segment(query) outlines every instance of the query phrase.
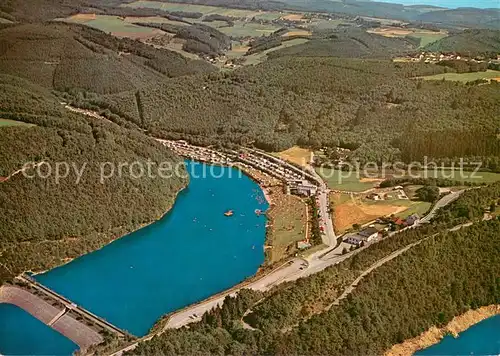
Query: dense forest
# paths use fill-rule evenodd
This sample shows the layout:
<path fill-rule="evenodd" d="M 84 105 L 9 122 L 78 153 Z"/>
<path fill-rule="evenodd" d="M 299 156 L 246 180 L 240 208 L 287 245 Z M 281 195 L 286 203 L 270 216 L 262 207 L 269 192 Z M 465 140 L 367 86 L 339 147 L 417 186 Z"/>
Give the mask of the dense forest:
<path fill-rule="evenodd" d="M 166 50 L 159 50 L 137 41 L 129 39 L 119 39 L 94 29 L 83 26 L 61 23 L 49 23 L 15 26 L 11 26 L 0 30 L 0 73 L 20 76 L 43 86 L 63 91 L 75 88 L 79 88 L 93 92 L 105 94 L 137 89 L 153 83 L 158 83 L 166 78 L 204 72 L 214 72 L 215 68 L 205 61 L 187 59 L 177 53 Z"/>
<path fill-rule="evenodd" d="M 297 144 L 315 148 L 324 147 L 348 146 L 355 150 L 351 158 L 363 161 L 390 162 L 399 159 L 407 161 L 420 160 L 426 156 L 448 162 L 458 157 L 479 157 L 491 168 L 499 167 L 497 131 L 500 124 L 498 113 L 500 100 L 500 92 L 497 84 L 470 86 L 452 82 L 414 80 L 415 77 L 455 70 L 447 67 L 421 63 L 393 63 L 389 61 L 308 57 L 285 57 L 270 60 L 259 65 L 242 68 L 234 71 L 169 79 L 161 84 L 134 91 L 104 96 L 87 93 L 83 96 L 66 99 L 78 106 L 97 109 L 104 108 L 139 125 L 151 135 L 165 138 L 186 139 L 200 145 L 217 144 L 251 144 L 270 151 L 279 151 Z M 140 98 L 141 111 L 133 104 Z M 462 140 L 455 140 L 458 134 Z"/>
<path fill-rule="evenodd" d="M 467 221 L 475 221 L 483 219 L 485 212 L 494 213 L 500 204 L 500 182 L 488 186 L 469 190 L 463 193 L 461 197 L 457 200 L 444 208 L 439 210 L 434 218 L 435 221 L 451 225 Z"/>
<path fill-rule="evenodd" d="M 372 58 L 389 59 L 396 55 L 400 55 L 416 49 L 415 43 L 403 38 L 390 38 L 370 33 L 358 28 L 349 28 L 343 29 L 341 28 L 334 31 L 322 33 L 320 39 L 314 39 L 306 43 L 274 51 L 269 54 L 269 58 L 274 58 L 286 56 L 329 57 L 358 58 Z"/>
<path fill-rule="evenodd" d="M 130 353 L 143 355 L 158 354 L 170 355 L 187 354 L 239 355 L 252 354 L 265 354 L 288 355 L 292 354 L 365 355 L 381 354 L 392 345 L 418 335 L 432 326 L 444 326 L 455 316 L 481 306 L 500 303 L 500 280 L 498 273 L 500 266 L 499 221 L 489 221 L 456 231 L 430 235 L 433 231 L 417 231 L 401 234 L 395 238 L 390 238 L 361 252 L 352 258 L 321 272 L 274 291 L 272 295 L 262 301 L 260 295 L 249 291 L 232 300 L 227 299 L 225 304 L 204 317 L 203 321 L 186 328 L 167 331 L 163 334 L 141 344 Z M 416 239 L 425 239 L 419 244 L 366 276 L 348 297 L 327 311 L 321 309 L 333 301 L 364 269 L 396 248 Z M 243 319 L 257 330 L 243 328 L 240 320 L 249 310 L 253 312 Z"/>
<path fill-rule="evenodd" d="M 27 270 L 41 270 L 51 268 L 65 261 L 101 247 L 113 239 L 153 221 L 160 217 L 171 207 L 178 191 L 187 184 L 187 177 L 175 177 L 164 180 L 156 174 L 152 179 L 147 174 L 141 175 L 139 165 L 146 169 L 148 162 L 152 162 L 153 170 L 161 162 L 176 164 L 182 161 L 161 145 L 137 130 L 130 130 L 105 120 L 86 117 L 67 111 L 48 90 L 15 77 L 0 75 L 1 97 L 0 117 L 28 122 L 37 125 L 32 127 L 18 126 L 0 128 L 0 175 L 3 180 L 0 184 L 0 225 L 1 247 L 0 282 Z M 20 170 L 28 162 L 40 163 L 40 177 L 33 168 L 26 172 L 34 178 L 26 178 Z M 131 164 L 137 162 L 134 170 L 127 166 L 118 173 L 117 167 L 121 163 Z M 54 174 L 58 163 L 60 171 L 60 179 Z M 112 165 L 116 170 L 116 174 L 110 175 Z M 102 171 L 108 179 L 101 181 Z"/>
<path fill-rule="evenodd" d="M 496 59 L 497 55 L 500 51 L 500 30 L 464 30 L 463 32 L 451 35 L 430 44 L 425 47 L 424 50 L 439 52 L 453 52 L 470 57 L 479 56 L 483 56 Z M 497 19 L 500 29 L 500 23 L 499 16 L 497 13 Z"/>
<path fill-rule="evenodd" d="M 158 28 L 164 31 L 175 34 L 174 38 L 178 38 L 186 40 L 183 46 L 183 49 L 188 52 L 202 55 L 206 55 L 214 57 L 221 55 L 231 48 L 231 41 L 229 37 L 215 28 L 202 24 L 191 24 L 187 26 L 182 26 L 165 23 L 148 23 L 136 22 L 137 25 L 148 27 Z"/>

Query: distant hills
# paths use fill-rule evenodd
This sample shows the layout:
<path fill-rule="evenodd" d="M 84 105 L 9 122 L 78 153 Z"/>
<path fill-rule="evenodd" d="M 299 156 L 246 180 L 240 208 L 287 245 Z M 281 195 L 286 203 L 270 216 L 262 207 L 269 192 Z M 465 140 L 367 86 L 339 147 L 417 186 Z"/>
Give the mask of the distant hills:
<path fill-rule="evenodd" d="M 166 50 L 157 50 L 140 42 L 127 39 L 119 39 L 97 30 L 82 26 L 62 23 L 51 23 L 49 24 L 30 24 L 18 26 L 8 26 L 0 31 L 0 73 L 15 75 L 26 78 L 43 86 L 61 90 L 72 88 L 79 88 L 99 93 L 113 93 L 141 88 L 152 83 L 157 83 L 166 78 L 216 70 L 213 66 L 203 61 L 187 59 L 179 54 Z"/>
<path fill-rule="evenodd" d="M 353 16 L 373 17 L 409 21 L 417 21 L 435 23 L 445 26 L 452 27 L 456 26 L 480 28 L 500 28 L 500 9 L 489 9 L 469 8 L 447 9 L 441 7 L 426 5 L 406 5 L 373 1 L 344 0 L 340 1 L 324 0 L 188 0 L 171 0 L 170 2 L 207 5 L 242 9 L 311 11 L 337 13 Z M 0 17 L 10 21 L 15 20 L 24 22 L 30 21 L 50 20 L 59 17 L 66 17 L 72 14 L 84 11 L 98 11 L 104 7 L 115 8 L 124 3 L 131 2 L 126 0 L 60 0 L 56 2 L 49 0 L 27 0 L 23 1 L 5 0 L 0 5 Z"/>
<path fill-rule="evenodd" d="M 435 11 L 425 13 L 418 16 L 417 20 L 425 22 L 429 22 L 447 25 L 471 27 L 500 28 L 500 9 L 488 9 L 466 8 L 458 8 L 458 9 Z"/>
<path fill-rule="evenodd" d="M 451 35 L 428 45 L 423 49 L 428 51 L 443 52 L 456 52 L 465 55 L 476 55 L 492 53 L 500 53 L 500 31 L 496 30 L 467 30 L 462 33 Z"/>

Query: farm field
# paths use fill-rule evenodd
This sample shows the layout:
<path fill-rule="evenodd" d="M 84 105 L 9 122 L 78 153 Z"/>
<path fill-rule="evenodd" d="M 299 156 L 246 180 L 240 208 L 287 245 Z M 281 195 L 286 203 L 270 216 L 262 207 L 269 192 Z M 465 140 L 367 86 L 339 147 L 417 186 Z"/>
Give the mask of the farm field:
<path fill-rule="evenodd" d="M 35 125 L 19 121 L 12 120 L 8 119 L 1 119 L 0 117 L 0 129 L 1 127 L 18 126 L 23 126 L 28 127 L 35 126 Z"/>
<path fill-rule="evenodd" d="M 432 203 L 428 202 L 412 202 L 412 203 L 408 208 L 408 209 L 400 213 L 394 214 L 397 216 L 401 218 L 406 218 L 411 215 L 416 214 L 420 217 L 422 217 L 429 211 L 432 206 Z"/>
<path fill-rule="evenodd" d="M 157 35 L 165 33 L 158 29 L 140 26 L 133 24 L 131 20 L 127 21 L 117 16 L 101 15 L 94 15 L 84 16 L 87 14 L 78 14 L 65 19 L 62 21 L 83 24 L 87 26 L 95 28 L 118 37 L 127 37 L 135 39 L 144 39 L 156 36 Z M 164 19 L 166 22 L 170 20 Z M 180 23 L 176 22 L 174 23 L 178 24 Z"/>
<path fill-rule="evenodd" d="M 169 20 L 169 19 L 157 16 L 155 17 L 126 17 L 126 18 L 122 20 L 127 23 L 141 22 L 148 23 L 163 23 L 170 24 L 178 26 L 188 26 L 185 22 Z"/>
<path fill-rule="evenodd" d="M 315 30 L 326 30 L 333 29 L 337 28 L 340 24 L 345 23 L 346 23 L 346 21 L 340 20 L 330 20 L 332 21 L 321 19 L 316 19 L 311 22 L 311 23 L 307 24 L 307 27 L 314 31 Z"/>
<path fill-rule="evenodd" d="M 334 223 L 335 229 L 338 233 L 342 233 L 352 228 L 354 224 L 358 224 L 362 225 L 373 221 L 382 216 L 386 216 L 402 214 L 409 211 L 408 209 L 420 210 L 424 207 L 418 208 L 422 203 L 406 200 L 376 201 L 369 201 L 360 196 L 349 195 L 345 194 L 332 193 L 329 198 L 333 204 L 334 210 Z"/>
<path fill-rule="evenodd" d="M 213 14 L 217 14 L 226 16 L 241 17 L 253 17 L 271 20 L 283 16 L 278 12 L 268 12 L 239 9 L 234 9 L 219 7 L 203 5 L 173 3 L 154 1 L 145 1 L 141 0 L 121 5 L 121 6 L 137 8 L 150 8 L 161 9 L 167 11 L 174 11 L 197 12 L 203 13 L 204 15 Z"/>
<path fill-rule="evenodd" d="M 421 47 L 423 47 L 429 44 L 439 40 L 445 37 L 447 37 L 447 34 L 443 33 L 438 33 L 420 32 L 416 32 L 410 35 L 413 37 L 417 37 L 421 39 L 420 46 Z"/>
<path fill-rule="evenodd" d="M 299 197 L 291 195 L 287 195 L 282 192 L 281 187 L 274 187 L 270 196 L 273 204 L 268 212 L 268 216 L 270 216 L 270 223 L 272 224 L 267 237 L 267 245 L 273 247 L 266 249 L 267 255 L 271 263 L 279 261 L 296 252 L 296 242 L 303 240 L 306 236 L 306 225 L 307 221 L 306 210 L 306 204 Z"/>
<path fill-rule="evenodd" d="M 324 179 L 330 189 L 349 192 L 361 192 L 373 188 L 378 180 L 368 180 L 361 178 L 357 176 L 356 172 L 352 172 L 350 176 L 346 178 L 347 172 L 342 172 L 338 170 L 326 168 L 322 167 L 323 168 L 316 168 L 316 172 Z"/>
<path fill-rule="evenodd" d="M 311 159 L 311 155 L 312 151 L 308 149 L 303 148 L 295 146 L 284 151 L 273 154 L 280 158 L 288 161 L 298 165 L 305 166 L 309 164 Z"/>
<path fill-rule="evenodd" d="M 443 80 L 466 82 L 472 81 L 480 79 L 485 79 L 500 78 L 500 71 L 491 70 L 487 70 L 486 72 L 459 73 L 447 73 L 428 76 L 420 77 L 421 79 L 428 80 Z"/>
<path fill-rule="evenodd" d="M 209 26 L 216 27 L 220 31 L 230 36 L 237 37 L 260 37 L 264 35 L 267 36 L 279 29 L 281 27 L 267 24 L 261 24 L 250 22 L 239 21 L 235 21 L 233 27 L 227 27 L 227 24 L 225 22 L 221 22 L 221 26 L 213 25 L 217 22 L 209 23 L 211 22 L 204 22 L 204 24 Z"/>
<path fill-rule="evenodd" d="M 447 36 L 447 32 L 443 31 L 437 32 L 418 29 L 407 28 L 393 27 L 386 27 L 384 28 L 379 28 L 367 31 L 367 32 L 381 35 L 387 37 L 403 37 L 407 36 L 416 37 L 421 39 L 420 46 L 421 48 L 428 44 L 434 42 Z"/>
<path fill-rule="evenodd" d="M 297 38 L 299 39 L 295 39 L 284 42 L 279 46 L 274 48 L 269 49 L 265 51 L 247 56 L 246 59 L 245 65 L 251 65 L 260 63 L 266 60 L 267 56 L 267 54 L 277 50 L 293 46 L 304 43 L 310 41 L 306 39 Z"/>

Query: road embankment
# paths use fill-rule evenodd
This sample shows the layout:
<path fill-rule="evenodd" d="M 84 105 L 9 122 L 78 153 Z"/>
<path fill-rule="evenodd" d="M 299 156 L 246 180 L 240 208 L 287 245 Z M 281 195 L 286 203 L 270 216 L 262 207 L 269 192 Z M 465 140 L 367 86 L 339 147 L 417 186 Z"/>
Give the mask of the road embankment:
<path fill-rule="evenodd" d="M 466 330 L 470 327 L 488 318 L 496 315 L 500 315 L 500 305 L 491 305 L 472 310 L 470 310 L 463 314 L 456 317 L 444 327 L 440 328 L 434 326 L 417 337 L 407 340 L 400 344 L 396 344 L 383 355 L 386 356 L 408 356 L 412 355 L 417 351 L 431 346 L 440 342 L 447 334 L 452 334 L 455 338 L 460 333 Z"/>

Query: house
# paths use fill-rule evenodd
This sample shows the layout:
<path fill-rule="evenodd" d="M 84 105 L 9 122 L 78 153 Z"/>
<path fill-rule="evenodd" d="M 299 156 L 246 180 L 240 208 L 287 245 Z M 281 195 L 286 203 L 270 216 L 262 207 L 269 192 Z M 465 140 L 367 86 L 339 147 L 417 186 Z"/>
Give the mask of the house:
<path fill-rule="evenodd" d="M 368 228 L 361 230 L 359 233 L 350 235 L 344 241 L 351 244 L 358 246 L 362 243 L 366 243 L 371 241 L 378 236 L 378 230 L 375 228 Z"/>
<path fill-rule="evenodd" d="M 420 217 L 416 214 L 411 214 L 405 221 L 405 225 L 408 226 L 412 226 L 420 220 Z"/>
<path fill-rule="evenodd" d="M 377 229 L 373 227 L 369 227 L 360 231 L 358 234 L 366 240 L 366 242 L 369 242 L 378 236 L 378 231 Z"/>

